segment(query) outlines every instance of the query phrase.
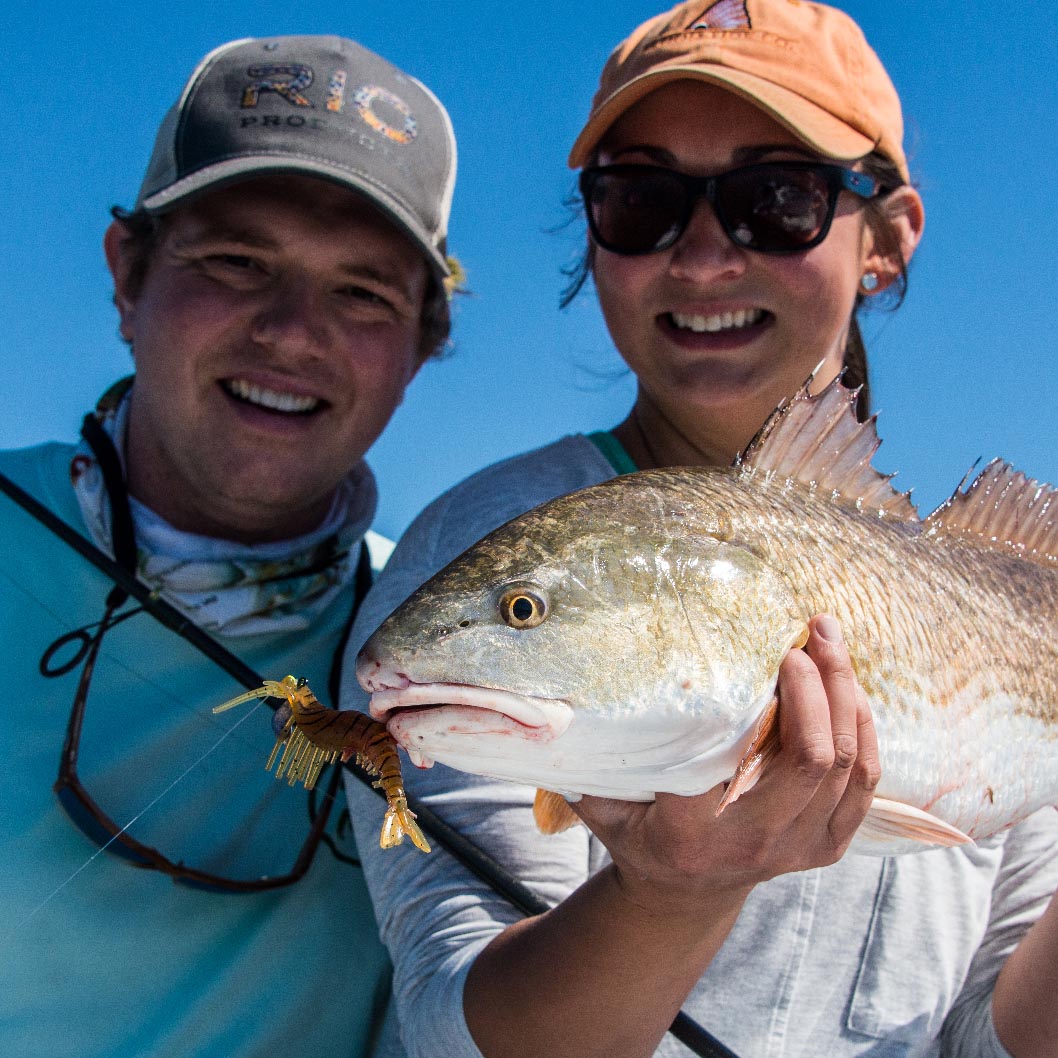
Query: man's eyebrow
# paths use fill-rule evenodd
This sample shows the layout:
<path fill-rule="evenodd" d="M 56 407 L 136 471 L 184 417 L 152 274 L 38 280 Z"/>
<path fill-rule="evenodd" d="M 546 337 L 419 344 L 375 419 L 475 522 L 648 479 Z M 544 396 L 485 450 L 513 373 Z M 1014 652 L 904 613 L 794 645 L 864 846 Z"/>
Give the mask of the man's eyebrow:
<path fill-rule="evenodd" d="M 228 223 L 209 224 L 197 230 L 176 234 L 175 241 L 181 245 L 191 245 L 217 243 L 232 243 L 258 249 L 266 249 L 276 246 L 276 241 L 268 232 L 261 229 L 236 225 Z"/>
<path fill-rule="evenodd" d="M 282 244 L 268 232 L 259 228 L 228 223 L 211 224 L 200 229 L 174 233 L 172 241 L 176 248 L 184 250 L 215 246 L 267 250 L 277 250 Z M 405 270 L 397 267 L 386 267 L 385 262 L 378 264 L 368 260 L 351 259 L 345 262 L 339 261 L 335 266 L 336 271 L 350 280 L 367 280 L 397 288 L 410 287 L 411 281 Z"/>
<path fill-rule="evenodd" d="M 341 263 L 337 266 L 337 270 L 346 276 L 353 279 L 366 279 L 389 285 L 404 285 L 405 274 L 403 270 L 382 268 L 366 261 Z"/>
<path fill-rule="evenodd" d="M 659 164 L 670 166 L 676 166 L 676 157 L 669 151 L 654 145 L 646 144 L 628 144 L 615 151 L 609 156 L 613 159 L 618 159 L 623 155 L 632 153 L 645 155 Z"/>

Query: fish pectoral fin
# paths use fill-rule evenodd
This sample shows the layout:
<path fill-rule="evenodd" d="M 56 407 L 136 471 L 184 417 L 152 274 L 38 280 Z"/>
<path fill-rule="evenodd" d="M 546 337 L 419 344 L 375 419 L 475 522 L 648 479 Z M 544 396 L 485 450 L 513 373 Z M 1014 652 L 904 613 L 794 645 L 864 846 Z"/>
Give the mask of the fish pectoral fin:
<path fill-rule="evenodd" d="M 533 813 L 538 829 L 545 834 L 554 834 L 561 833 L 581 821 L 562 795 L 553 791 L 538 789 L 534 801 Z"/>
<path fill-rule="evenodd" d="M 960 830 L 929 813 L 900 802 L 876 797 L 857 833 L 857 839 L 886 842 L 896 839 L 911 840 L 927 845 L 950 847 L 973 843 L 972 839 Z"/>
<path fill-rule="evenodd" d="M 773 760 L 780 748 L 778 717 L 778 699 L 776 695 L 772 700 L 762 715 L 751 743 L 746 753 L 740 761 L 734 775 L 728 784 L 716 811 L 717 816 L 753 786 L 759 779 L 768 763 Z"/>

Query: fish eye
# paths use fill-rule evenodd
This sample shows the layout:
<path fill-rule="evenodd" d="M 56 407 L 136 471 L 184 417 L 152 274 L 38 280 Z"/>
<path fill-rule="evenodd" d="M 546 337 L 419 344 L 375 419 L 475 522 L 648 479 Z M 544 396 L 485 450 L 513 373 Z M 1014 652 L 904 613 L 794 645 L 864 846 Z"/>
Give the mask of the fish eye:
<path fill-rule="evenodd" d="M 533 628 L 541 624 L 547 616 L 547 604 L 541 595 L 521 587 L 508 589 L 500 598 L 499 603 L 500 615 L 505 624 L 515 629 Z"/>

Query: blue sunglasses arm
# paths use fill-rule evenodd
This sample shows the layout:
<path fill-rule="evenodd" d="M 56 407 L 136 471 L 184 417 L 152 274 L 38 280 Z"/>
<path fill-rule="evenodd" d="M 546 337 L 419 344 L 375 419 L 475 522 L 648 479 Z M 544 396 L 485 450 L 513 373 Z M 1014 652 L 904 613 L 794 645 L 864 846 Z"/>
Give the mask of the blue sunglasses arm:
<path fill-rule="evenodd" d="M 841 171 L 843 188 L 864 198 L 872 198 L 877 191 L 877 183 L 874 178 L 865 173 L 843 168 Z"/>

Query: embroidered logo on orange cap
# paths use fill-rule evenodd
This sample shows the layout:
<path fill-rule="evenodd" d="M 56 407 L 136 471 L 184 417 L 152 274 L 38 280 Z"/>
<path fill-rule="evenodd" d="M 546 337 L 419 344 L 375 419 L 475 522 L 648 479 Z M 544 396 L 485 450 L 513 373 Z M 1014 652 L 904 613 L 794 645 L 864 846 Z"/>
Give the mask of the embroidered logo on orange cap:
<path fill-rule="evenodd" d="M 704 29 L 713 30 L 728 30 L 753 28 L 746 5 L 745 0 L 716 0 L 701 14 L 688 29 L 692 31 Z"/>

